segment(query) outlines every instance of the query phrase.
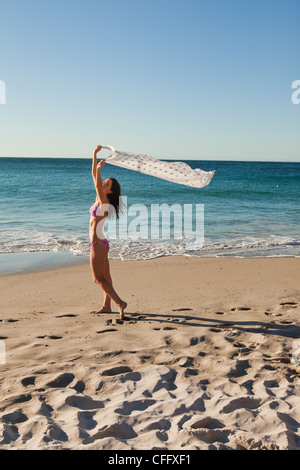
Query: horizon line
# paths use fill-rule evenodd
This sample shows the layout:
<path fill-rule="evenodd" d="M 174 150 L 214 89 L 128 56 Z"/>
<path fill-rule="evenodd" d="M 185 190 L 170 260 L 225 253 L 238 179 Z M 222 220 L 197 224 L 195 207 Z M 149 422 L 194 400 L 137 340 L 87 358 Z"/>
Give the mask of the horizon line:
<path fill-rule="evenodd" d="M 300 163 L 300 161 L 294 160 L 249 160 L 227 159 L 192 159 L 188 158 L 182 159 L 157 158 L 157 160 L 164 161 L 214 161 L 223 162 L 221 161 L 228 162 L 239 162 L 268 163 Z M 92 160 L 92 157 L 67 157 L 59 156 L 61 157 L 55 156 L 38 156 L 40 157 L 34 156 L 0 156 L 0 158 L 7 158 L 34 159 L 32 158 L 41 159 L 67 159 L 72 160 L 77 159 Z"/>

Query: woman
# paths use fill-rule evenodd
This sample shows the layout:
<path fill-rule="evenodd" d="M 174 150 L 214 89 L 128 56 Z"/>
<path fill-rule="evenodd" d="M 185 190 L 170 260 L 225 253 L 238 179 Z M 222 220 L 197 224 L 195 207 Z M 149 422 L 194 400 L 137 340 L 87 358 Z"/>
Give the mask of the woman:
<path fill-rule="evenodd" d="M 113 178 L 108 178 L 103 183 L 101 175 L 101 168 L 105 165 L 105 160 L 101 160 L 97 165 L 97 154 L 102 149 L 100 145 L 94 150 L 93 159 L 92 173 L 96 191 L 96 199 L 90 210 L 91 217 L 89 231 L 91 249 L 90 256 L 90 263 L 94 281 L 97 284 L 104 290 L 104 301 L 103 306 L 98 313 L 107 313 L 111 312 L 111 299 L 116 303 L 120 314 L 120 318 L 124 319 L 124 313 L 127 303 L 121 299 L 113 288 L 110 273 L 108 255 L 109 247 L 109 243 L 105 238 L 102 230 L 109 211 L 113 210 L 117 218 L 119 217 L 119 208 L 120 186 L 117 180 Z"/>

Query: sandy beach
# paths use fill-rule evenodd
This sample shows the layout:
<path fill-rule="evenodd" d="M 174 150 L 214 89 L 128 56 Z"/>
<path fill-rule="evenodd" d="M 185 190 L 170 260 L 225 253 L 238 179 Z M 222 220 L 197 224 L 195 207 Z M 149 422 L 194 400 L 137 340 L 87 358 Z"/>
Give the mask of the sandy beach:
<path fill-rule="evenodd" d="M 102 306 L 103 292 L 92 280 L 89 263 L 39 272 L 1 276 L 0 343 L 2 347 L 0 414 L 0 449 L 98 449 L 121 450 L 178 449 L 187 450 L 224 449 L 300 449 L 299 366 L 297 362 L 297 341 L 300 337 L 300 260 L 296 258 L 241 259 L 237 258 L 194 258 L 174 256 L 144 261 L 111 261 L 111 270 L 115 289 L 128 304 L 126 321 L 120 321 L 116 312 L 100 315 L 95 313 Z"/>

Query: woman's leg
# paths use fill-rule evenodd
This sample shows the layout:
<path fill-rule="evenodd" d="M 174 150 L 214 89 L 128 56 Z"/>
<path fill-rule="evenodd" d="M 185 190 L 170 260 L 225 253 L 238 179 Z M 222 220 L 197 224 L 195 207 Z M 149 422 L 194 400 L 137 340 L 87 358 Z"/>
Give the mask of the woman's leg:
<path fill-rule="evenodd" d="M 104 300 L 102 308 L 100 309 L 98 313 L 110 313 L 111 311 L 111 298 L 105 291 L 104 294 Z M 104 276 L 107 281 L 111 286 L 112 284 L 112 279 L 110 273 L 109 260 L 107 255 L 106 253 L 105 261 Z"/>
<path fill-rule="evenodd" d="M 91 248 L 90 260 L 90 264 L 95 284 L 96 282 L 103 290 L 107 297 L 108 296 L 117 304 L 121 319 L 124 317 L 124 311 L 127 305 L 118 295 L 114 289 L 112 285 L 105 277 L 105 272 L 107 253 L 108 251 L 106 245 L 98 244 Z"/>

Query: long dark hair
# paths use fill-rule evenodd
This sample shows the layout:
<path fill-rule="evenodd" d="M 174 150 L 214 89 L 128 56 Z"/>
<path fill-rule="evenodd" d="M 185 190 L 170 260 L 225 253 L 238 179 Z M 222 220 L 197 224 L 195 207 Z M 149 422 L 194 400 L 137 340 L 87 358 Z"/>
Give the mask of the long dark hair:
<path fill-rule="evenodd" d="M 110 178 L 112 182 L 111 191 L 107 196 L 110 204 L 114 207 L 115 211 L 115 215 L 117 219 L 119 218 L 120 210 L 120 206 L 121 188 L 119 182 L 114 178 Z"/>

